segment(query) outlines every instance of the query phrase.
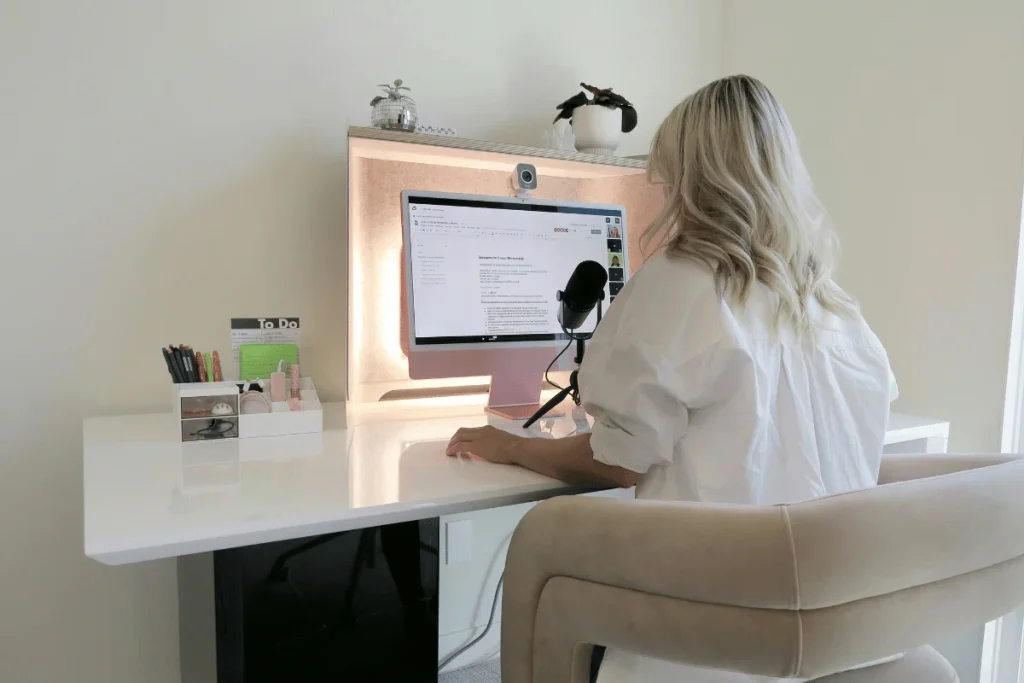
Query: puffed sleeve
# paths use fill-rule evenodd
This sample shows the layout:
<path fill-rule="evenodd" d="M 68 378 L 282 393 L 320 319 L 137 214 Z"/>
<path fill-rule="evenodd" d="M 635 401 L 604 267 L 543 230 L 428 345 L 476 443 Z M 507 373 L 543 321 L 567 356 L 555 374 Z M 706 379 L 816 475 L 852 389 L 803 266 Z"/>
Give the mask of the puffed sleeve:
<path fill-rule="evenodd" d="M 584 409 L 594 418 L 591 445 L 596 461 L 642 474 L 654 467 L 672 461 L 674 447 L 688 427 L 688 403 L 702 400 L 717 371 L 707 361 L 708 353 L 723 333 L 720 321 L 720 299 L 714 291 L 710 275 L 706 279 L 704 296 L 696 296 L 690 283 L 674 283 L 676 263 L 655 262 L 647 264 L 638 277 L 630 281 L 612 306 L 587 349 L 579 380 Z M 687 293 L 666 298 L 665 291 Z"/>
<path fill-rule="evenodd" d="M 586 365 L 593 373 L 581 373 L 581 391 L 586 411 L 594 418 L 591 445 L 596 461 L 624 468 L 640 474 L 646 473 L 651 467 L 671 460 L 674 444 L 687 422 L 687 410 L 659 368 L 660 350 L 642 341 L 620 347 L 613 343 L 599 353 L 606 361 Z"/>

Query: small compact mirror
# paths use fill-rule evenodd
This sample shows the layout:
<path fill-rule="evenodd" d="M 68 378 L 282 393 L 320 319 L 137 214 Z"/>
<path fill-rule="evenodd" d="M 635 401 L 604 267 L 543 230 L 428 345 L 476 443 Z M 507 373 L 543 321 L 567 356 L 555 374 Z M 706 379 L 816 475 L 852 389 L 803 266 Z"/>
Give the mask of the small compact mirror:
<path fill-rule="evenodd" d="M 267 396 L 260 391 L 251 390 L 241 395 L 239 402 L 241 414 L 248 414 L 271 413 L 271 404 Z"/>

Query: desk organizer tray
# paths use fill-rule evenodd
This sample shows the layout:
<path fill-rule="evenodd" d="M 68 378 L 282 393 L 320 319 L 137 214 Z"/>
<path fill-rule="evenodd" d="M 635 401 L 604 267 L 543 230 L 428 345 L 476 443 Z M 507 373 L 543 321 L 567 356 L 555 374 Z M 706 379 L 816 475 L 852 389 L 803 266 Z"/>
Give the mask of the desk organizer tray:
<path fill-rule="evenodd" d="M 188 442 L 323 432 L 323 415 L 321 403 L 311 379 L 303 376 L 299 383 L 300 410 L 290 410 L 288 401 L 270 403 L 270 412 L 249 414 L 240 412 L 240 383 L 228 382 L 184 383 L 175 385 L 172 396 L 174 415 L 180 426 L 179 436 L 182 442 Z"/>

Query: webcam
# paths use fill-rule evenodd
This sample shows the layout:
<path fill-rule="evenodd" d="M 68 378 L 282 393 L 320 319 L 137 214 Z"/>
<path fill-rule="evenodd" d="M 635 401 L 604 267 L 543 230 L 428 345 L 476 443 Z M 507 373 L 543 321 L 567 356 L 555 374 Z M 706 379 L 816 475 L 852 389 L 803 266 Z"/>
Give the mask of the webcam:
<path fill-rule="evenodd" d="M 525 163 L 519 163 L 516 167 L 514 179 L 515 189 L 519 192 L 525 192 L 537 189 L 538 185 L 537 173 L 534 165 Z"/>

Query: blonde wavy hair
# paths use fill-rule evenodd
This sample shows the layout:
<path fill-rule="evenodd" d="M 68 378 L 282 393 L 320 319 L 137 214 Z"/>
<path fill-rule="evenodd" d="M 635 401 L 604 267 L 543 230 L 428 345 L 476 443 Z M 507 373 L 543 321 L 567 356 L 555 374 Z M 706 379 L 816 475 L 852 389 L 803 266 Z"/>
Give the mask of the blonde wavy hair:
<path fill-rule="evenodd" d="M 653 137 L 648 164 L 648 179 L 665 186 L 666 204 L 641 238 L 642 245 L 705 263 L 714 271 L 719 294 L 741 304 L 746 301 L 759 281 L 776 296 L 776 323 L 789 323 L 800 334 L 813 330 L 808 308 L 813 299 L 834 315 L 849 315 L 857 309 L 854 301 L 834 284 L 832 276 L 838 256 L 838 240 L 826 222 L 824 210 L 816 197 L 785 111 L 763 83 L 749 76 L 738 75 L 714 81 L 689 96 L 670 113 Z"/>

